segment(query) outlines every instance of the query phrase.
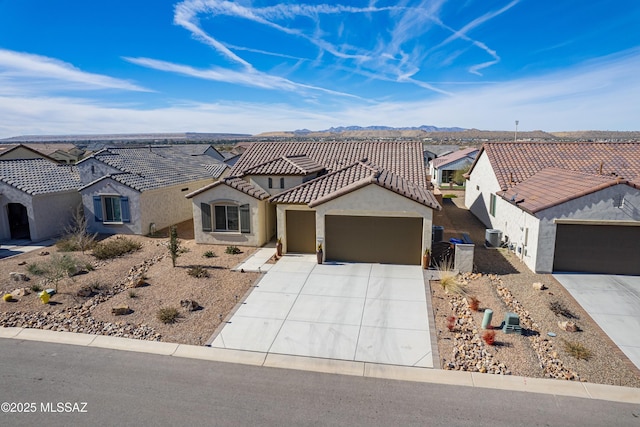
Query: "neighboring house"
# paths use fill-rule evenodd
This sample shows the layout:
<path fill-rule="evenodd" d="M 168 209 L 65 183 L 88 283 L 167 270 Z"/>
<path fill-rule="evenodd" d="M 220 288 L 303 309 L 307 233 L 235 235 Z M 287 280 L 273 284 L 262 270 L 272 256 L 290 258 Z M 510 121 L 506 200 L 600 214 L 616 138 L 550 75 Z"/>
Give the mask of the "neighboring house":
<path fill-rule="evenodd" d="M 213 145 L 209 144 L 174 144 L 173 148 L 182 151 L 186 154 L 193 156 L 197 156 L 206 155 L 211 157 L 219 161 L 225 161 L 225 156 L 216 149 Z"/>
<path fill-rule="evenodd" d="M 32 143 L 25 143 L 21 144 L 0 144 L 0 160 L 21 159 L 43 158 L 61 163 L 74 164 L 83 156 L 84 150 L 78 148 L 72 144 L 58 143 L 60 144 Z"/>
<path fill-rule="evenodd" d="M 428 167 L 429 162 L 434 159 L 451 153 L 457 151 L 460 147 L 457 145 L 443 145 L 427 144 L 423 144 L 423 154 L 425 167 Z"/>
<path fill-rule="evenodd" d="M 44 159 L 48 160 L 52 162 L 56 162 L 56 160 L 44 153 L 28 146 L 23 144 L 2 144 L 0 147 L 0 160 L 15 160 L 38 159 Z"/>
<path fill-rule="evenodd" d="M 429 162 L 429 173 L 431 177 L 431 181 L 435 186 L 440 187 L 444 185 L 449 185 L 453 183 L 454 178 L 456 171 L 463 171 L 469 168 L 475 159 L 480 149 L 473 147 L 469 147 L 454 152 L 435 159 Z"/>
<path fill-rule="evenodd" d="M 131 148 L 112 148 L 104 149 L 80 161 L 77 165 L 82 181 L 81 193 L 89 230 L 93 232 L 112 234 L 120 233 L 131 234 L 146 234 L 191 219 L 192 215 L 191 203 L 183 196 L 191 191 L 209 184 L 222 177 L 228 172 L 228 166 L 207 154 L 197 155 L 186 154 L 184 149 L 169 145 Z"/>
<path fill-rule="evenodd" d="M 415 264 L 419 264 L 423 252 L 431 246 L 433 209 L 441 209 L 432 193 L 426 189 L 426 175 L 422 158 L 422 144 L 409 142 L 341 142 L 262 142 L 254 144 L 242 155 L 226 178 L 186 195 L 193 201 L 195 240 L 200 243 L 260 246 L 275 237 L 280 238 L 285 252 L 313 253 L 320 242 L 323 246 L 324 257 L 329 260 Z"/>
<path fill-rule="evenodd" d="M 61 165 L 42 158 L 0 161 L 0 205 L 2 210 L 0 216 L 0 240 L 16 240 L 27 239 L 35 242 L 63 234 L 64 228 L 70 221 L 76 208 L 81 202 L 81 197 L 77 190 L 80 185 L 80 179 L 77 169 L 73 166 Z"/>
<path fill-rule="evenodd" d="M 532 271 L 543 273 L 566 271 L 640 275 L 640 201 L 640 143 L 544 142 L 485 143 L 468 174 L 465 199 L 466 205 L 488 228 L 501 231 L 507 244 Z"/>

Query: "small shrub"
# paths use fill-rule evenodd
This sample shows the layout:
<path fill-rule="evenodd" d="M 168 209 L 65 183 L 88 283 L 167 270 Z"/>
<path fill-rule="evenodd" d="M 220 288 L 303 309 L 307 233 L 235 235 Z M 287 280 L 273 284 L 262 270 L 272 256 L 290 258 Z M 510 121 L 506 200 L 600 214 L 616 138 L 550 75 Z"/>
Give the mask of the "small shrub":
<path fill-rule="evenodd" d="M 170 236 L 168 244 L 168 250 L 170 254 L 172 262 L 172 266 L 175 267 L 177 259 L 180 255 L 182 253 L 181 250 L 180 240 L 178 239 L 177 228 L 176 226 L 170 226 Z"/>
<path fill-rule="evenodd" d="M 30 286 L 30 290 L 33 292 L 41 292 L 43 290 L 41 286 L 37 284 L 33 284 Z"/>
<path fill-rule="evenodd" d="M 203 253 L 203 257 L 207 258 L 211 258 L 216 257 L 215 253 L 213 251 L 209 250 Z"/>
<path fill-rule="evenodd" d="M 488 345 L 491 346 L 495 345 L 495 340 L 496 332 L 493 330 L 487 330 L 483 332 L 482 337 L 483 341 Z"/>
<path fill-rule="evenodd" d="M 45 274 L 45 270 L 40 264 L 36 263 L 32 263 L 27 266 L 27 271 L 31 274 L 37 276 L 41 276 Z"/>
<path fill-rule="evenodd" d="M 453 267 L 450 262 L 446 262 L 435 265 L 437 270 L 438 270 L 440 279 L 440 284 L 445 292 L 447 293 L 464 295 L 466 292 L 466 290 L 462 284 L 458 281 L 457 274 L 453 271 Z"/>
<path fill-rule="evenodd" d="M 92 282 L 89 285 L 90 288 L 96 292 L 99 292 L 107 289 L 107 285 L 104 284 L 97 280 Z"/>
<path fill-rule="evenodd" d="M 588 360 L 592 355 L 591 351 L 582 344 L 578 342 L 574 342 L 570 341 L 562 340 L 563 342 L 564 350 L 569 354 L 575 358 L 581 360 Z"/>
<path fill-rule="evenodd" d="M 228 254 L 233 254 L 233 255 L 242 253 L 241 252 L 240 249 L 236 246 L 227 246 L 225 250 L 225 253 Z"/>
<path fill-rule="evenodd" d="M 55 244 L 59 252 L 72 252 L 79 251 L 80 249 L 79 244 L 78 246 L 77 242 L 70 238 L 63 238 L 65 239 L 58 240 Z"/>
<path fill-rule="evenodd" d="M 193 277 L 198 278 L 205 278 L 209 277 L 209 273 L 206 268 L 205 268 L 201 266 L 192 266 L 187 272 L 187 274 Z"/>
<path fill-rule="evenodd" d="M 470 309 L 477 312 L 479 310 L 479 306 L 480 302 L 477 297 L 473 296 L 471 296 L 468 300 L 468 304 Z"/>
<path fill-rule="evenodd" d="M 173 307 L 163 307 L 158 310 L 157 314 L 157 318 L 163 323 L 168 324 L 172 324 L 176 322 L 181 315 L 177 309 Z"/>
<path fill-rule="evenodd" d="M 452 315 L 452 316 L 447 317 L 447 328 L 450 330 L 448 331 L 452 331 L 455 329 L 456 317 Z"/>
<path fill-rule="evenodd" d="M 129 290 L 128 294 L 129 298 L 133 298 L 131 299 L 137 298 L 138 295 L 137 294 L 134 290 Z"/>
<path fill-rule="evenodd" d="M 564 304 L 559 301 L 556 300 L 549 303 L 549 309 L 557 316 L 561 315 L 566 318 L 573 319 L 577 319 L 578 317 L 571 312 Z"/>
<path fill-rule="evenodd" d="M 121 256 L 128 253 L 134 252 L 142 248 L 141 244 L 128 238 L 118 236 L 114 239 L 96 244 L 93 250 L 93 256 L 100 260 L 111 259 Z"/>

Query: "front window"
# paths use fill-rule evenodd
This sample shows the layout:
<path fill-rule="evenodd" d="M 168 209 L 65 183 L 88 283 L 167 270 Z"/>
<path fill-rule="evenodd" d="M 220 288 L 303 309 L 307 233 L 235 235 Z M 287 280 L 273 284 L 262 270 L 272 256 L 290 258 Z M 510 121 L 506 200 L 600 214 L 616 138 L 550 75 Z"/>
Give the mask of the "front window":
<path fill-rule="evenodd" d="M 249 205 L 243 205 L 239 206 L 233 205 L 214 205 L 214 219 L 215 231 L 227 231 L 249 233 L 250 231 L 250 212 Z"/>
<path fill-rule="evenodd" d="M 120 201 L 120 197 L 116 197 L 104 196 L 104 222 L 122 222 L 121 205 Z"/>

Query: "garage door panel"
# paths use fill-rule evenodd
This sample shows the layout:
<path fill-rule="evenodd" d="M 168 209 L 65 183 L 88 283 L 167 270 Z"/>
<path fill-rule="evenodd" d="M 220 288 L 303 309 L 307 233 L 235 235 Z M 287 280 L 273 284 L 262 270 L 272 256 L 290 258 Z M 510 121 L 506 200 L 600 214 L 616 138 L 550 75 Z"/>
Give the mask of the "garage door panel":
<path fill-rule="evenodd" d="M 420 264 L 422 241 L 422 218 L 352 216 L 327 215 L 325 219 L 327 259 L 338 261 L 387 263 L 402 264 Z"/>
<path fill-rule="evenodd" d="M 287 243 L 287 252 L 308 253 L 314 253 L 316 250 L 316 234 L 315 211 L 306 211 L 286 210 L 286 217 Z"/>
<path fill-rule="evenodd" d="M 640 274 L 640 246 L 640 227 L 626 226 L 604 225 L 558 224 L 556 232 L 556 239 L 553 271 L 587 272 L 592 273 L 636 275 Z"/>

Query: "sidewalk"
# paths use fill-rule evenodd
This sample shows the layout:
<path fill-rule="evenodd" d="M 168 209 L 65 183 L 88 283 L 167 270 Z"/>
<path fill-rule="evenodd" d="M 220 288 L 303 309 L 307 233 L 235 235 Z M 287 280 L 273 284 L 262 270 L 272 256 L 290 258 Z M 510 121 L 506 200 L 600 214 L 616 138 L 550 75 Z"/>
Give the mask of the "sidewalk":
<path fill-rule="evenodd" d="M 167 356 L 286 369 L 292 369 L 334 374 L 358 376 L 364 377 L 496 389 L 576 397 L 636 404 L 640 404 L 640 389 L 589 383 L 511 376 L 505 376 L 446 370 L 388 365 L 365 362 L 344 361 L 316 358 L 214 348 L 171 343 L 146 341 L 98 335 L 92 335 L 21 328 L 0 328 L 0 339 L 27 340 L 157 354 Z"/>
<path fill-rule="evenodd" d="M 8 258 L 32 251 L 42 250 L 44 248 L 51 246 L 55 243 L 55 239 L 49 239 L 43 241 L 37 242 L 33 242 L 29 240 L 13 240 L 1 243 L 0 246 L 0 259 Z"/>

